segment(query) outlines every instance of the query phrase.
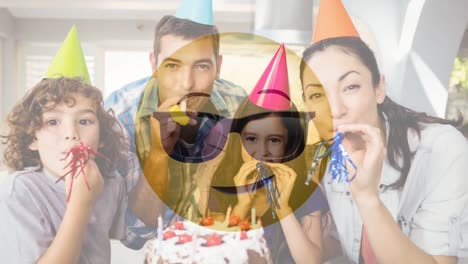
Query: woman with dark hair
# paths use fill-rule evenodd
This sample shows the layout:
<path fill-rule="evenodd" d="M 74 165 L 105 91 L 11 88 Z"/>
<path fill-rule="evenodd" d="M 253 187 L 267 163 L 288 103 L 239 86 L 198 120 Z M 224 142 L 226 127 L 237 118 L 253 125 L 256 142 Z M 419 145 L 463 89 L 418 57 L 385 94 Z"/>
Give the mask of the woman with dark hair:
<path fill-rule="evenodd" d="M 314 43 L 304 51 L 300 70 L 305 102 L 309 111 L 316 111 L 314 122 L 321 137 L 325 140 L 331 139 L 339 132 L 344 134 L 343 145 L 356 167 L 348 166 L 349 178 L 356 173 L 356 177 L 348 182 L 332 180 L 330 172 L 326 170 L 328 160 L 322 160 L 321 177 L 337 232 L 347 263 L 448 263 L 456 263 L 458 257 L 465 257 L 462 248 L 467 248 L 468 240 L 462 237 L 466 233 L 468 193 L 468 186 L 465 178 L 468 167 L 468 148 L 465 140 L 455 127 L 461 124 L 461 120 L 450 121 L 416 112 L 395 103 L 385 93 L 385 82 L 379 71 L 374 54 L 361 39 L 348 19 L 348 29 L 337 34 L 322 35 L 314 38 Z M 341 14 L 347 14 L 340 4 Z"/>

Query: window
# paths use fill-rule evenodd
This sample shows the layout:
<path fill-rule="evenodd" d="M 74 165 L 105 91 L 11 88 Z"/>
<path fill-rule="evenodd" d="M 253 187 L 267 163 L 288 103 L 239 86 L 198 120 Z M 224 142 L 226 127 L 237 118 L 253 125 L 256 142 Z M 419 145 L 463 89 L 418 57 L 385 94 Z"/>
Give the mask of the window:
<path fill-rule="evenodd" d="M 25 85 L 26 89 L 30 89 L 40 81 L 44 76 L 53 60 L 54 56 L 44 55 L 25 55 Z M 91 81 L 94 85 L 94 57 L 85 56 L 85 60 L 88 67 L 88 71 L 90 76 Z"/>
<path fill-rule="evenodd" d="M 105 69 L 104 84 L 105 82 L 104 96 L 106 97 L 126 84 L 145 77 L 151 75 L 152 71 L 149 59 L 149 52 L 145 51 L 105 51 Z"/>
<path fill-rule="evenodd" d="M 33 87 L 43 78 L 56 54 L 59 49 L 58 45 L 25 44 L 19 46 L 19 86 L 22 90 L 17 94 L 22 94 Z M 90 55 L 85 57 L 86 62 L 91 81 L 91 83 L 95 84 L 95 77 L 96 59 L 92 52 L 85 50 L 84 53 Z"/>

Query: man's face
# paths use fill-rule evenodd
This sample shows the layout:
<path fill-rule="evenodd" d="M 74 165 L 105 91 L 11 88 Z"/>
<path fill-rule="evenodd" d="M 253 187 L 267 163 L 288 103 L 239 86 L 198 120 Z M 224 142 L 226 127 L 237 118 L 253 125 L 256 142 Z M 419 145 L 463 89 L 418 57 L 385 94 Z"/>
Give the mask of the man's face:
<path fill-rule="evenodd" d="M 166 35 L 161 38 L 160 47 L 160 52 L 157 56 L 157 71 L 159 99 L 160 103 L 171 97 L 181 97 L 189 93 L 199 92 L 211 94 L 213 87 L 214 80 L 218 78 L 221 64 L 221 59 L 215 57 L 211 36 L 195 40 L 187 40 L 180 36 L 172 35 Z M 207 97 L 197 97 L 187 100 L 187 106 L 192 109 L 198 110 L 207 102 Z"/>

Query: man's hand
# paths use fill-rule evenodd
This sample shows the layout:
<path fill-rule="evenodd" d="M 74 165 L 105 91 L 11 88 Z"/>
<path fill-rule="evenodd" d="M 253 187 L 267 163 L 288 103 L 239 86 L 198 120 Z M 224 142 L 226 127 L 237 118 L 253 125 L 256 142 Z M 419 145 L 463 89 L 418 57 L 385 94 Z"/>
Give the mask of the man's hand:
<path fill-rule="evenodd" d="M 181 126 L 176 122 L 170 114 L 170 110 L 173 106 L 177 104 L 179 97 L 170 97 L 160 105 L 156 111 L 157 113 L 161 113 L 158 118 L 150 118 L 151 138 L 151 146 L 150 153 L 153 152 L 159 153 L 162 151 L 169 155 L 173 150 L 176 144 L 180 137 Z M 196 125 L 197 121 L 193 119 L 197 114 L 193 111 L 187 110 L 186 113 L 190 119 L 187 125 Z"/>

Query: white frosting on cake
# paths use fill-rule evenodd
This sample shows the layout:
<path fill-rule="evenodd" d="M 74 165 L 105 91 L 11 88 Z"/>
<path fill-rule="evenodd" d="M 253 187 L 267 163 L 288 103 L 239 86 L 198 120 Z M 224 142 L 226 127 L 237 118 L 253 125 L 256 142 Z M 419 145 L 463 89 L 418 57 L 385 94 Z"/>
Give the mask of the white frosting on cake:
<path fill-rule="evenodd" d="M 189 264 L 196 263 L 231 263 L 238 264 L 249 263 L 248 251 L 255 252 L 268 263 L 271 263 L 270 256 L 266 241 L 263 236 L 263 229 L 256 226 L 252 229 L 246 232 L 248 238 L 241 240 L 240 237 L 241 233 L 239 227 L 226 228 L 222 223 L 217 222 L 208 228 L 188 221 L 184 221 L 184 230 L 176 230 L 173 225 L 162 232 L 173 231 L 177 235 L 163 241 L 162 234 L 158 234 L 158 237 L 147 242 L 146 246 L 146 263 L 156 264 L 163 263 L 185 263 Z M 222 237 L 222 244 L 209 247 L 205 246 L 207 236 L 212 235 L 216 233 Z M 182 244 L 178 244 L 179 236 L 183 234 L 187 234 L 192 236 L 192 241 Z"/>

